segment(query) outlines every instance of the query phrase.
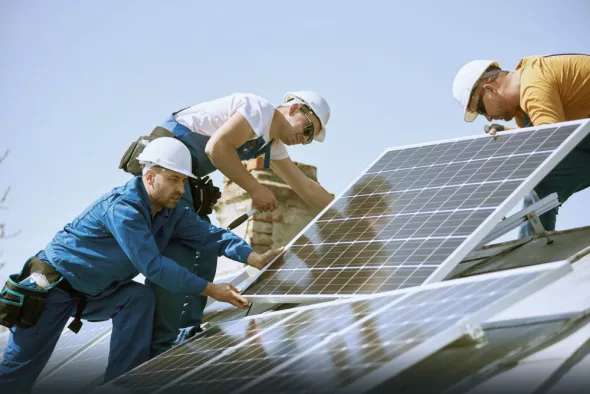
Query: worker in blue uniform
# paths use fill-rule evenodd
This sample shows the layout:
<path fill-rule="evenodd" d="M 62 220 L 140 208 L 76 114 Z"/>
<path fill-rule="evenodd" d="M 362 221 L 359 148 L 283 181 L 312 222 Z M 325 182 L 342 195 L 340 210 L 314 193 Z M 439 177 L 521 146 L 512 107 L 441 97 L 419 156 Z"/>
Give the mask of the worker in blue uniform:
<path fill-rule="evenodd" d="M 274 211 L 278 206 L 277 199 L 270 190 L 258 182 L 244 167 L 241 161 L 263 156 L 265 168 L 270 168 L 290 186 L 304 201 L 319 212 L 333 200 L 333 196 L 320 185 L 306 176 L 290 159 L 286 146 L 301 144 L 305 145 L 314 141 L 323 142 L 326 134 L 326 126 L 330 117 L 330 108 L 326 100 L 316 92 L 306 91 L 285 93 L 282 104 L 276 107 L 263 98 L 252 94 L 236 93 L 177 111 L 152 131 L 150 136 L 142 137 L 128 149 L 119 167 L 133 174 L 138 168 L 132 156 L 141 150 L 136 148 L 143 140 L 165 136 L 177 138 L 189 148 L 193 159 L 193 172 L 202 179 L 186 188 L 182 203 L 204 216 L 209 215 L 220 193 L 205 177 L 218 169 L 230 180 L 248 192 L 256 209 L 260 212 Z M 155 356 L 169 349 L 176 340 L 181 326 L 200 324 L 207 300 L 204 296 L 185 299 L 184 295 L 171 292 L 163 286 L 146 281 L 156 294 L 156 307 L 152 355 Z M 218 255 L 206 249 L 196 250 L 189 245 L 172 241 L 162 253 L 208 281 L 212 281 L 215 275 Z"/>
<path fill-rule="evenodd" d="M 143 173 L 99 198 L 55 236 L 46 248 L 27 261 L 20 275 L 12 275 L 0 297 L 0 314 L 2 324 L 13 326 L 0 368 L 0 393 L 28 393 L 48 361 L 69 318 L 75 316 L 70 328 L 76 332 L 81 326 L 80 320 L 112 320 L 113 326 L 108 365 L 104 381 L 109 381 L 148 360 L 152 338 L 155 298 L 151 288 L 132 280 L 140 273 L 153 283 L 183 295 L 205 295 L 247 309 L 248 301 L 231 285 L 209 283 L 161 254 L 171 240 L 181 240 L 197 249 L 201 247 L 216 248 L 219 254 L 261 269 L 282 251 L 278 248 L 261 255 L 257 253 L 243 240 L 231 232 L 213 226 L 179 203 L 187 177 L 192 177 L 190 153 L 185 145 L 173 138 L 160 138 L 150 143 L 138 158 L 144 167 Z M 18 282 L 31 273 L 46 275 L 50 290 L 37 288 L 33 296 Z M 43 302 L 32 305 L 42 297 Z"/>

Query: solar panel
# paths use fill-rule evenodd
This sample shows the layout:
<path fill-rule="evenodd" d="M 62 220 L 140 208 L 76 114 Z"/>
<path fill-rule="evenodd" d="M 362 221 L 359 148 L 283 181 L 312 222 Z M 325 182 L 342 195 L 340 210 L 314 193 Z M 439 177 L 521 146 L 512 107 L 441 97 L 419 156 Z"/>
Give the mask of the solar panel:
<path fill-rule="evenodd" d="M 225 392 L 332 392 L 350 387 L 352 392 L 360 392 L 393 376 L 465 334 L 472 326 L 480 323 L 507 306 L 571 271 L 569 263 L 553 263 L 543 265 L 449 281 L 369 296 L 362 296 L 257 316 L 219 325 L 217 331 L 213 328 L 166 354 L 182 355 L 180 363 L 168 357 L 160 357 L 111 383 L 105 389 L 139 389 L 152 393 Z M 149 384 L 138 385 L 143 379 L 149 379 Z M 228 331 L 233 332 L 232 341 L 228 341 Z M 255 336 L 252 327 L 259 328 Z M 224 346 L 211 346 L 222 342 Z M 174 371 L 180 365 L 182 370 Z"/>
<path fill-rule="evenodd" d="M 590 124 L 586 120 L 504 133 L 496 140 L 488 136 L 472 137 L 388 150 L 373 164 L 337 199 L 300 233 L 288 247 L 286 253 L 260 273 L 243 294 L 260 302 L 302 302 L 314 298 L 326 298 L 375 293 L 410 287 L 442 280 L 500 221 L 589 131 Z"/>
<path fill-rule="evenodd" d="M 283 319 L 288 313 L 271 316 L 262 315 L 254 319 L 245 319 L 222 323 L 204 332 L 198 336 L 200 341 L 196 342 L 194 337 L 183 344 L 166 352 L 119 378 L 106 388 L 108 393 L 113 388 L 119 388 L 129 392 L 135 391 L 143 393 L 158 389 L 176 380 L 192 370 L 202 365 L 226 351 L 246 341 L 256 340 L 259 334 Z"/>
<path fill-rule="evenodd" d="M 46 376 L 46 377 L 37 381 L 32 394 L 40 394 L 54 392 L 79 392 L 102 383 L 103 375 L 107 368 L 110 348 L 111 332 L 107 330 L 107 332 L 103 332 L 102 337 L 92 344 L 85 348 L 78 354 Z"/>
<path fill-rule="evenodd" d="M 262 304 L 258 303 L 252 304 L 249 309 L 240 309 L 228 303 L 216 301 L 205 308 L 203 315 L 203 323 L 200 327 L 204 328 L 221 322 L 239 319 L 248 316 L 258 315 L 277 308 L 277 304 Z"/>
<path fill-rule="evenodd" d="M 225 354 L 195 369 L 188 374 L 179 382 L 170 386 L 162 392 L 169 393 L 185 393 L 194 392 L 197 387 L 204 392 L 210 393 L 221 392 L 227 393 L 238 389 L 244 384 L 263 373 L 279 366 L 330 336 L 356 323 L 371 313 L 375 303 L 367 299 L 353 304 L 349 303 L 345 304 L 334 305 L 330 308 L 314 309 L 299 311 L 263 333 L 257 340 L 241 344 Z M 398 299 L 401 295 L 392 295 L 390 299 Z"/>
<path fill-rule="evenodd" d="M 210 306 L 206 307 L 203 313 L 203 323 L 212 324 L 230 320 L 234 320 L 242 318 L 246 316 L 249 310 L 240 309 L 228 303 L 220 302 L 213 302 Z"/>
<path fill-rule="evenodd" d="M 73 333 L 72 331 L 66 328 L 63 332 L 58 341 L 55 349 L 45 368 L 40 375 L 38 379 L 42 379 L 64 363 L 68 362 L 71 358 L 82 351 L 88 346 L 103 337 L 103 335 L 111 330 L 112 325 L 110 320 L 101 322 L 89 322 L 85 321 L 81 329 L 78 334 Z"/>

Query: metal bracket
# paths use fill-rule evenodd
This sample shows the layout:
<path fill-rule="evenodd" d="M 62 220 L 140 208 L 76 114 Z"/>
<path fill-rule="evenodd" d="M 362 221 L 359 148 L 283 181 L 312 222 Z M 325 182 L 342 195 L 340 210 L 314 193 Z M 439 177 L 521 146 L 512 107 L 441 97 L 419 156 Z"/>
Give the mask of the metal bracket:
<path fill-rule="evenodd" d="M 478 248 L 494 240 L 516 228 L 517 228 L 528 220 L 530 221 L 529 214 L 533 214 L 538 224 L 542 226 L 538 218 L 538 216 L 560 205 L 558 198 L 556 193 L 552 193 L 524 209 L 504 219 L 479 243 Z M 546 234 L 545 230 L 543 229 L 541 234 Z M 535 224 L 532 224 L 536 232 Z M 548 243 L 551 243 L 552 241 L 548 239 Z"/>
<path fill-rule="evenodd" d="M 526 217 L 529 221 L 534 230 L 536 235 L 539 236 L 545 236 L 547 240 L 547 244 L 550 244 L 554 241 L 547 235 L 547 231 L 544 228 L 537 215 L 535 212 L 531 212 L 526 215 Z"/>
<path fill-rule="evenodd" d="M 535 212 L 531 212 L 526 214 L 526 218 L 528 219 L 534 230 L 537 235 L 541 235 L 545 234 L 546 230 L 545 230 L 536 213 Z"/>

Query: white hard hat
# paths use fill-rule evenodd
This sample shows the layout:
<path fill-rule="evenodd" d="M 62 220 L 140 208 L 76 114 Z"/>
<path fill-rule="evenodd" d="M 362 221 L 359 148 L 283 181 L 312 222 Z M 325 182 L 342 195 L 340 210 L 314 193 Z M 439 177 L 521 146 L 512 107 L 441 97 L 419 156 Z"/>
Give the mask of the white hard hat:
<path fill-rule="evenodd" d="M 324 141 L 326 132 L 326 126 L 330 117 L 330 108 L 326 100 L 322 96 L 315 92 L 311 91 L 299 91 L 297 92 L 289 92 L 284 95 L 283 101 L 286 103 L 293 99 L 299 99 L 305 104 L 310 107 L 321 123 L 321 130 L 314 138 L 315 141 L 322 142 Z"/>
<path fill-rule="evenodd" d="M 197 178 L 192 172 L 192 161 L 190 151 L 182 142 L 175 138 L 169 137 L 162 137 L 151 141 L 146 146 L 142 152 L 138 155 L 137 160 L 143 164 L 150 163 L 182 174 L 193 178 Z"/>
<path fill-rule="evenodd" d="M 490 66 L 500 67 L 497 61 L 489 60 L 475 60 L 464 65 L 458 72 L 455 77 L 453 84 L 453 95 L 455 98 L 464 109 L 464 120 L 467 122 L 472 122 L 477 118 L 478 114 L 468 110 L 469 99 L 470 99 L 472 92 L 480 78 Z"/>

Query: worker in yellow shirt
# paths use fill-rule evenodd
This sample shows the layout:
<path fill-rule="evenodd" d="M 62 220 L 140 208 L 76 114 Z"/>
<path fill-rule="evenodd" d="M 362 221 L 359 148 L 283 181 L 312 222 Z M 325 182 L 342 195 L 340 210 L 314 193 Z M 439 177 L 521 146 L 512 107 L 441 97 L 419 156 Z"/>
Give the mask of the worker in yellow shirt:
<path fill-rule="evenodd" d="M 498 62 L 489 60 L 475 60 L 463 66 L 456 75 L 453 85 L 453 94 L 464 110 L 464 121 L 473 122 L 479 115 L 483 115 L 488 121 L 499 120 L 509 121 L 514 119 L 519 127 L 538 126 L 567 121 L 590 118 L 590 55 L 576 54 L 562 54 L 558 55 L 524 57 L 513 72 L 502 70 Z M 590 137 L 586 137 L 577 147 L 550 172 L 534 189 L 538 197 L 542 198 L 554 192 L 558 194 L 559 200 L 562 204 L 573 194 L 590 186 Z M 554 231 L 558 207 L 540 216 L 541 222 L 546 230 Z M 528 222 L 520 228 L 519 238 L 534 235 L 532 227 Z M 493 124 L 485 130 L 492 135 L 510 128 L 497 124 Z M 525 207 L 533 203 L 533 196 L 527 196 L 524 203 Z"/>

